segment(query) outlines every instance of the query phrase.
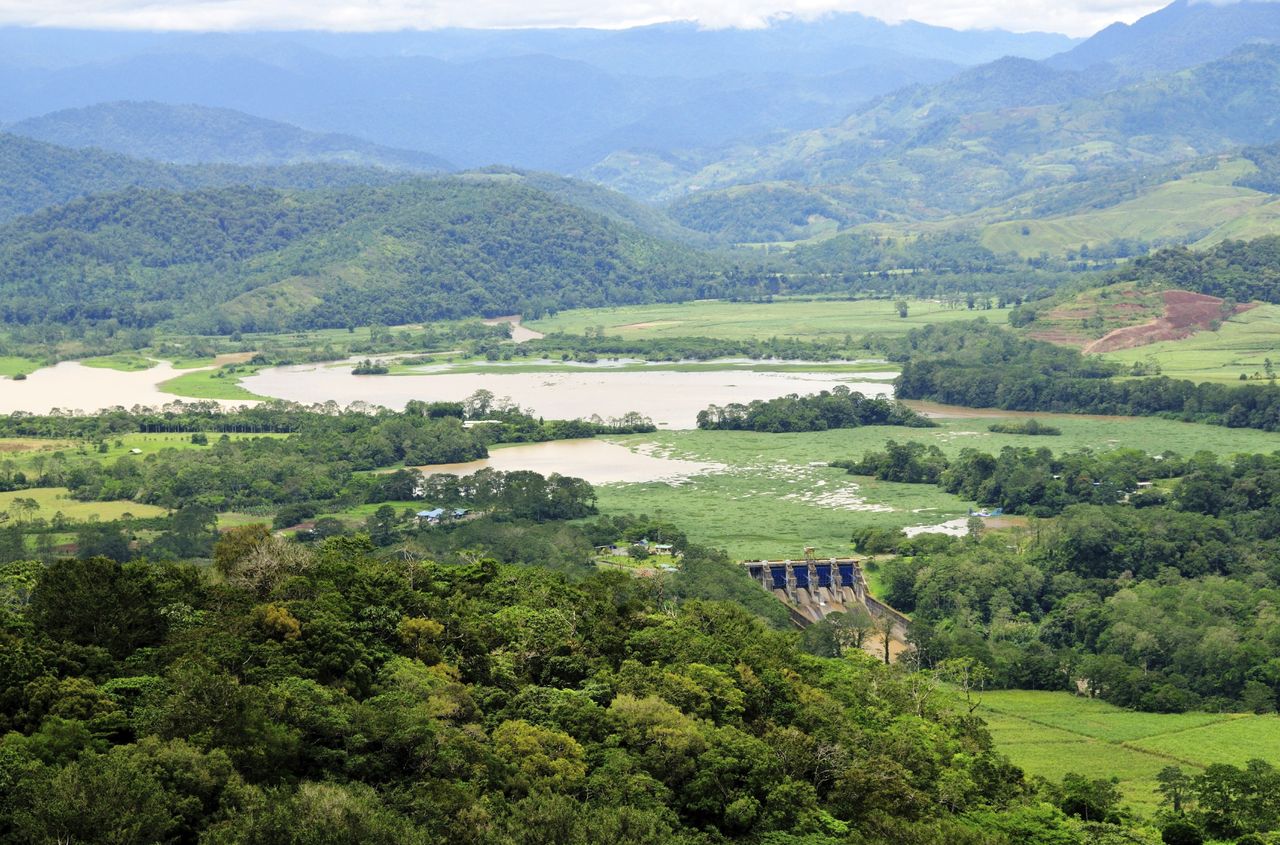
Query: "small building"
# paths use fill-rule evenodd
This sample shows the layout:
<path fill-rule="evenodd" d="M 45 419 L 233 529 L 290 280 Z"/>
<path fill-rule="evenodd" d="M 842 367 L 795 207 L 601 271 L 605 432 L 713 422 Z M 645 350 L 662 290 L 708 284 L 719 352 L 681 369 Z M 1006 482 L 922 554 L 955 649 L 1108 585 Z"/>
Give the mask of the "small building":
<path fill-rule="evenodd" d="M 424 523 L 433 525 L 439 523 L 445 512 L 444 508 L 435 508 L 435 509 L 419 511 L 416 515 L 418 521 L 420 525 Z"/>
<path fill-rule="evenodd" d="M 458 508 L 453 510 L 452 514 L 453 518 L 458 519 L 465 517 L 469 512 L 469 510 L 465 508 Z"/>

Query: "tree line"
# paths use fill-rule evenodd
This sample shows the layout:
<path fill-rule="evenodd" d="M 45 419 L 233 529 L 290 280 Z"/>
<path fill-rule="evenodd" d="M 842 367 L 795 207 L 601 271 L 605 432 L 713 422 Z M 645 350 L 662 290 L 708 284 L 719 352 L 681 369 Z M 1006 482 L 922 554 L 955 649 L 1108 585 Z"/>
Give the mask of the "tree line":
<path fill-rule="evenodd" d="M 817 431 L 873 425 L 927 427 L 936 425 L 904 405 L 883 395 L 869 398 L 841 384 L 830 390 L 804 396 L 794 394 L 770 400 L 754 400 L 748 404 L 734 403 L 724 406 L 712 405 L 697 414 L 697 428 L 711 430 L 740 430 L 776 433 Z"/>

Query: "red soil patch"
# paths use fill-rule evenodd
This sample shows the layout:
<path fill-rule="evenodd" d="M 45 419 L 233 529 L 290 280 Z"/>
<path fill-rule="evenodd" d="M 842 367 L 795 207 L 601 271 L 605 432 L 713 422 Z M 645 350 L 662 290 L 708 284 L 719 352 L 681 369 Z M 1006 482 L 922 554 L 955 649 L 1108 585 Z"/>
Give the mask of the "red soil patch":
<path fill-rule="evenodd" d="M 1100 353 L 1132 348 L 1158 342 L 1185 338 L 1200 330 L 1209 328 L 1226 317 L 1244 312 L 1255 306 L 1251 303 L 1235 306 L 1230 315 L 1223 312 L 1224 300 L 1216 297 L 1179 290 L 1163 292 L 1164 315 L 1147 323 L 1116 329 L 1084 347 L 1083 353 Z"/>

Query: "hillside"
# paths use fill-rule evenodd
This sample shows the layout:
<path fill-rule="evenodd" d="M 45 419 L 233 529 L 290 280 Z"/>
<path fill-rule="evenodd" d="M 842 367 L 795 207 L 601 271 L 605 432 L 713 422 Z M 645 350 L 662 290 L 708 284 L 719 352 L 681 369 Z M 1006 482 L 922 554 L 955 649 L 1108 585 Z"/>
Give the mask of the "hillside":
<path fill-rule="evenodd" d="M 73 148 L 94 148 L 141 158 L 181 164 L 224 163 L 247 165 L 278 165 L 317 162 L 338 163 L 430 172 L 454 169 L 447 161 L 425 153 L 385 147 L 350 135 L 311 132 L 277 121 L 263 119 L 230 109 L 160 103 L 122 101 L 64 110 L 21 121 L 6 128 L 14 134 Z"/>
<path fill-rule="evenodd" d="M 1105 63 L 1125 74 L 1148 74 L 1172 71 L 1204 63 L 1225 56 L 1243 44 L 1280 41 L 1280 7 L 1264 0 L 1246 0 L 1225 3 L 1177 0 L 1169 5 L 1130 24 L 1115 23 L 1065 52 L 1047 59 L 1046 64 L 1059 69 L 1081 70 Z"/>
<path fill-rule="evenodd" d="M 457 177 L 414 181 L 397 186 L 297 192 L 245 187 L 180 193 L 138 189 L 76 201 L 0 226 L 0 318 L 7 322 L 97 322 L 111 319 L 132 327 L 168 323 L 207 332 L 306 326 L 342 326 L 515 313 L 693 296 L 712 263 L 700 254 L 584 211 L 527 186 L 504 179 Z"/>
<path fill-rule="evenodd" d="M 1061 35 L 983 30 L 960 31 L 915 23 L 889 24 L 854 13 L 814 19 L 780 18 L 750 29 L 706 27 L 686 22 L 621 29 L 460 30 L 456 29 L 367 33 L 305 32 L 222 33 L 215 37 L 182 33 L 125 33 L 0 27 L 0 121 L 17 122 L 56 111 L 124 100 L 184 103 L 235 110 L 320 131 L 353 135 L 396 148 L 428 151 L 466 168 L 502 164 L 572 173 L 621 149 L 641 148 L 672 156 L 690 146 L 714 148 L 837 121 L 868 100 L 906 85 L 939 83 L 963 67 L 1010 54 L 1039 58 L 1070 48 L 1074 41 Z"/>
<path fill-rule="evenodd" d="M 1280 138 L 1280 47 L 1255 44 L 1204 66 L 1103 92 L 1054 101 L 1072 92 L 1106 87 L 1105 78 L 1048 70 L 1036 63 L 1011 61 L 968 72 L 951 83 L 885 97 L 833 128 L 795 134 L 765 147 L 747 147 L 665 184 L 658 196 L 681 197 L 677 218 L 712 232 L 725 228 L 715 220 L 751 213 L 733 195 L 748 184 L 790 185 L 808 195 L 808 203 L 834 209 L 836 225 L 853 225 L 871 218 L 921 221 L 974 212 L 1013 198 L 1127 168 L 1160 166 L 1244 145 L 1267 144 Z M 689 206 L 719 207 L 710 215 L 689 213 Z M 862 202 L 848 200 L 852 185 L 862 191 Z"/>
<path fill-rule="evenodd" d="M 285 167 L 254 167 L 230 165 L 175 165 L 146 161 L 93 149 L 75 150 L 0 132 L 0 218 L 0 222 L 91 194 L 119 191 L 132 187 L 179 190 L 240 185 L 304 189 L 371 184 L 388 184 L 405 179 L 405 175 L 378 168 L 318 163 L 293 165 Z"/>

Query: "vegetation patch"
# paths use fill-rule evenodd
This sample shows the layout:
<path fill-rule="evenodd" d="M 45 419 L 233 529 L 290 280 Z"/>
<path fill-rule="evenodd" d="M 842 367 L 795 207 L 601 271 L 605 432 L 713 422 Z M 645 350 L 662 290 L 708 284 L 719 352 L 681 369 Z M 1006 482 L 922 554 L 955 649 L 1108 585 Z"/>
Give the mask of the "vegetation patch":
<path fill-rule="evenodd" d="M 1242 765 L 1252 758 L 1280 759 L 1280 717 L 1273 715 L 1200 713 L 1161 714 L 1131 711 L 1094 699 L 1063 692 L 1009 690 L 984 692 L 978 713 L 987 724 L 998 749 L 1029 774 L 1057 780 L 1066 772 L 1086 773 L 1091 777 L 1117 777 L 1126 800 L 1143 813 L 1151 813 L 1161 804 L 1156 775 L 1169 765 L 1179 765 L 1193 772 L 1215 763 Z"/>

